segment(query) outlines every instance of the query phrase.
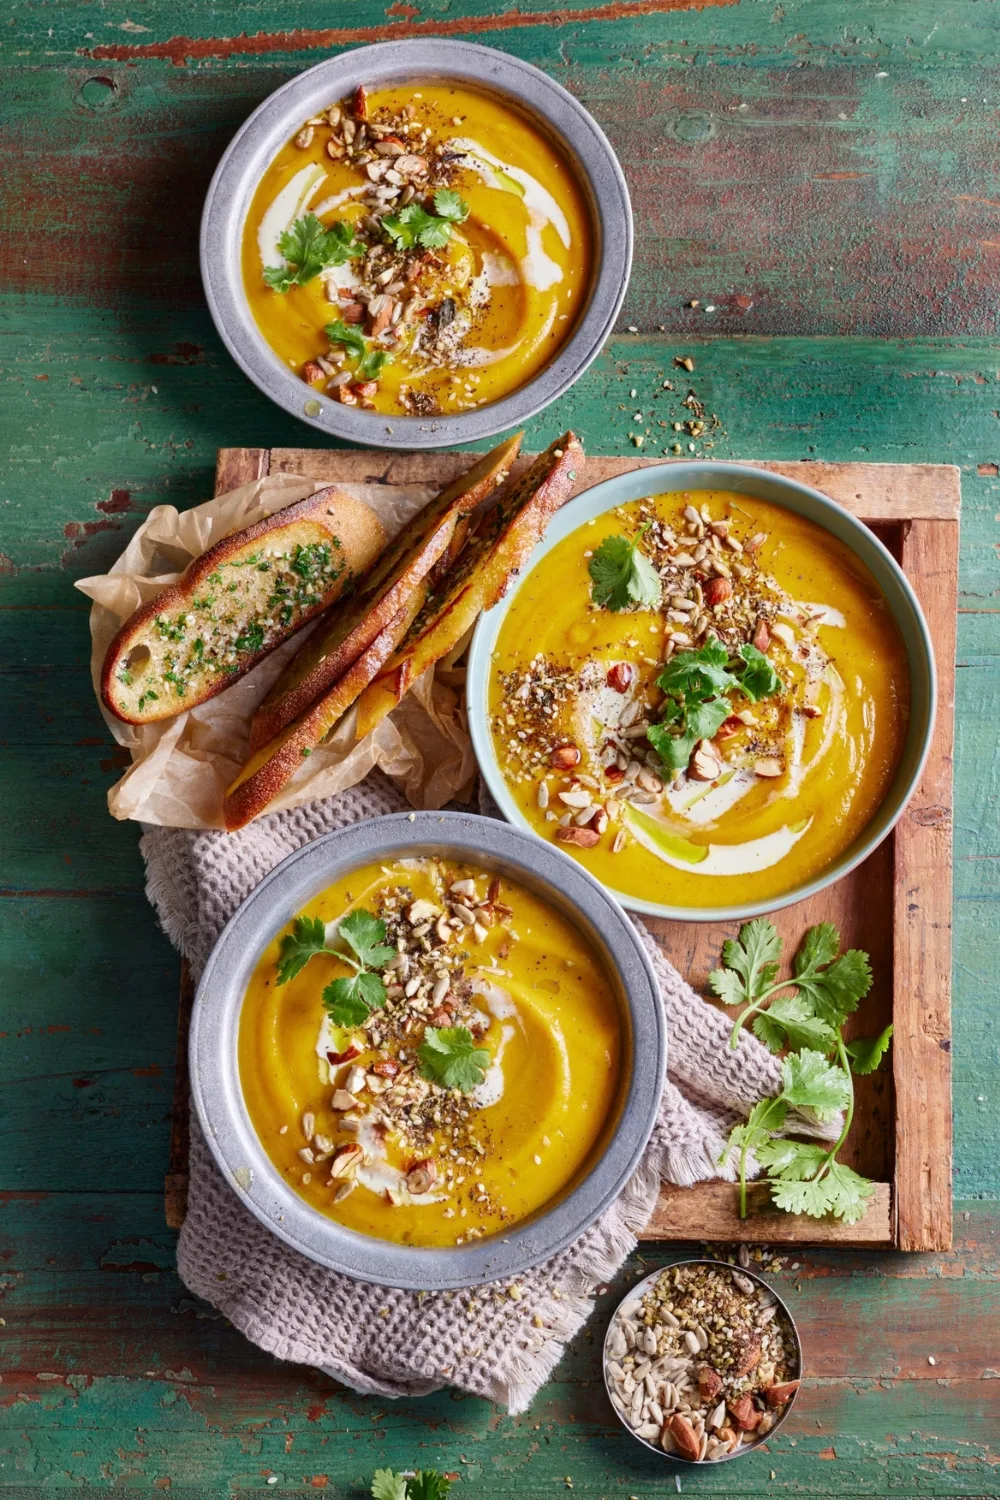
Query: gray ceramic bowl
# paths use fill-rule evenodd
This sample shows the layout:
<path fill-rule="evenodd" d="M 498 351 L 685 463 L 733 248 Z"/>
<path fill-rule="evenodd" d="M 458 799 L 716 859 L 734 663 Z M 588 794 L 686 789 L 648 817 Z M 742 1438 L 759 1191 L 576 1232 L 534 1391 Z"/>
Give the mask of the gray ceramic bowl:
<path fill-rule="evenodd" d="M 669 1461 L 700 1467 L 708 1467 L 753 1453 L 765 1441 L 770 1441 L 781 1426 L 798 1399 L 798 1392 L 780 1409 L 765 1439 L 742 1445 L 733 1452 L 711 1460 L 690 1460 L 674 1452 L 668 1454 L 660 1447 L 638 1435 L 612 1400 L 612 1383 L 609 1378 L 608 1364 L 609 1360 L 608 1344 L 614 1324 L 622 1310 L 646 1291 L 668 1267 L 662 1267 L 638 1283 L 621 1300 L 610 1319 L 603 1348 L 602 1363 L 606 1391 L 617 1416 L 631 1436 L 646 1449 Z M 764 1290 L 773 1299 L 784 1315 L 793 1337 L 796 1353 L 796 1364 L 793 1378 L 801 1378 L 803 1364 L 802 1347 L 798 1330 L 787 1305 L 772 1285 L 751 1270 L 710 1259 L 693 1258 L 672 1264 L 702 1265 L 729 1272 L 738 1271 Z"/>
<path fill-rule="evenodd" d="M 406 449 L 435 448 L 482 439 L 526 422 L 567 390 L 594 360 L 613 327 L 627 289 L 632 257 L 632 213 L 626 182 L 610 143 L 588 112 L 562 87 L 541 71 L 495 48 L 444 39 L 389 42 L 342 53 L 300 74 L 266 99 L 241 127 L 223 156 L 210 185 L 202 217 L 200 249 L 202 275 L 210 311 L 226 347 L 249 378 L 280 407 L 326 434 L 364 445 Z M 310 389 L 286 367 L 260 334 L 244 293 L 239 259 L 243 227 L 252 196 L 269 162 L 308 117 L 361 85 L 382 85 L 407 79 L 462 79 L 495 94 L 507 96 L 558 144 L 577 170 L 591 209 L 595 267 L 589 300 L 573 332 L 554 359 L 534 379 L 504 399 L 469 412 L 432 419 L 379 414 L 345 406 Z"/>
<path fill-rule="evenodd" d="M 588 520 L 625 503 L 658 493 L 700 489 L 726 489 L 763 499 L 809 519 L 847 545 L 869 569 L 882 592 L 902 636 L 908 660 L 911 690 L 910 722 L 896 774 L 878 811 L 864 830 L 832 863 L 782 896 L 730 906 L 671 906 L 618 891 L 613 893 L 628 909 L 656 916 L 689 921 L 743 920 L 783 908 L 821 891 L 861 863 L 892 830 L 916 788 L 931 744 L 936 706 L 936 674 L 931 639 L 919 602 L 898 563 L 869 528 L 820 492 L 793 479 L 739 463 L 701 462 L 664 463 L 620 475 L 579 494 L 559 511 L 520 577 L 522 582 L 541 557 Z M 516 584 L 502 601 L 479 620 L 471 646 L 467 684 L 467 702 L 472 740 L 483 778 L 503 814 L 517 826 L 529 827 L 509 791 L 494 754 L 488 711 L 489 665 L 506 613 L 517 593 Z"/>
<path fill-rule="evenodd" d="M 620 906 L 588 874 L 562 854 L 499 821 L 464 814 L 423 812 L 378 818 L 328 835 L 290 855 L 257 886 L 225 928 L 211 955 L 196 996 L 189 1042 L 192 1097 L 202 1130 L 224 1176 L 249 1209 L 282 1240 L 314 1261 L 362 1280 L 393 1287 L 432 1290 L 475 1285 L 521 1273 L 572 1243 L 614 1200 L 634 1170 L 650 1136 L 658 1109 L 666 1063 L 665 1023 L 652 966 L 636 930 Z M 412 857 L 435 853 L 471 862 L 525 884 L 575 923 L 604 957 L 611 975 L 617 977 L 624 1033 L 624 1077 L 617 1115 L 592 1166 L 553 1204 L 504 1235 L 449 1249 L 417 1249 L 361 1235 L 320 1214 L 288 1186 L 260 1144 L 243 1101 L 237 1058 L 239 1016 L 246 987 L 260 955 L 277 933 L 313 896 L 347 872 L 369 862 L 402 854 Z"/>

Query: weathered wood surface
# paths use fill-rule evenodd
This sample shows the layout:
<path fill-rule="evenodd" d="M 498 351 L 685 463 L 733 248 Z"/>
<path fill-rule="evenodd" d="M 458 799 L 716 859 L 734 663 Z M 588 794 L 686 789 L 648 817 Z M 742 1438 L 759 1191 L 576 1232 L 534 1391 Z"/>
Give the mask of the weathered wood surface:
<path fill-rule="evenodd" d="M 376 1464 L 433 1464 L 461 1472 L 468 1495 L 562 1494 L 567 1476 L 586 1499 L 674 1494 L 674 1470 L 638 1452 L 609 1420 L 595 1353 L 600 1313 L 526 1417 L 511 1421 L 480 1401 L 443 1395 L 397 1404 L 349 1395 L 324 1377 L 268 1360 L 186 1295 L 173 1270 L 174 1237 L 162 1224 L 162 1178 L 168 1156 L 178 964 L 145 903 L 134 827 L 109 824 L 103 797 L 119 766 L 86 681 L 87 610 L 71 579 L 107 565 L 150 505 L 207 498 L 219 444 L 301 447 L 311 435 L 263 401 L 225 357 L 201 304 L 195 245 L 200 196 L 229 133 L 270 89 L 341 42 L 322 28 L 350 27 L 353 42 L 423 27 L 495 42 L 548 68 L 593 108 L 622 155 L 636 202 L 639 258 L 622 329 L 584 381 L 528 431 L 535 447 L 573 423 L 592 450 L 627 454 L 634 410 L 674 414 L 659 391 L 676 352 L 692 354 L 697 392 L 724 423 L 715 457 L 958 464 L 963 476 L 960 613 L 958 617 L 953 1028 L 956 1244 L 951 1255 L 909 1256 L 828 1249 L 790 1257 L 781 1279 L 801 1324 L 812 1382 L 771 1451 L 707 1473 L 681 1475 L 682 1488 L 717 1495 L 996 1495 L 1000 1423 L 999 1010 L 996 999 L 1000 836 L 998 805 L 1000 350 L 996 327 L 998 11 L 992 0 L 792 0 L 686 5 L 680 0 L 491 6 L 484 0 L 381 6 L 144 0 L 133 9 L 81 4 L 11 7 L 2 33 L 5 215 L 0 223 L 4 459 L 0 556 L 0 967 L 0 1492 L 114 1486 L 194 1497 L 255 1491 L 359 1496 Z M 659 1246 L 630 1261 L 630 1277 L 669 1253 Z"/>

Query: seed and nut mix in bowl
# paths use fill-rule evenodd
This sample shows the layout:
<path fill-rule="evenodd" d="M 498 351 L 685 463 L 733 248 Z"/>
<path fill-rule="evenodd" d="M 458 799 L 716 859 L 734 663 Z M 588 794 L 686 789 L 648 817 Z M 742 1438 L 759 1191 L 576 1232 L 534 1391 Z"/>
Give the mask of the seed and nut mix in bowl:
<path fill-rule="evenodd" d="M 645 1445 L 687 1462 L 713 1462 L 743 1454 L 772 1433 L 786 1415 L 800 1384 L 802 1347 L 786 1306 L 766 1284 L 751 1273 L 714 1261 L 688 1261 L 666 1268 L 643 1281 L 626 1296 L 612 1318 L 605 1341 L 604 1372 L 610 1400 L 625 1426 Z"/>

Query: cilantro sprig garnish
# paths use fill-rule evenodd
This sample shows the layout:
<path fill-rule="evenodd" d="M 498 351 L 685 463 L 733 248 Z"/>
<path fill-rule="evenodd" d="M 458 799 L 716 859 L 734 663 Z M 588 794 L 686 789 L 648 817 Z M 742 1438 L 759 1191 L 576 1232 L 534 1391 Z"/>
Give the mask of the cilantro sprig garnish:
<path fill-rule="evenodd" d="M 386 364 L 391 363 L 391 356 L 387 351 L 372 346 L 361 331 L 356 326 L 346 324 L 342 319 L 338 319 L 325 326 L 325 333 L 332 342 L 341 344 L 358 362 L 354 373 L 356 379 L 365 380 L 378 378 Z"/>
<path fill-rule="evenodd" d="M 320 918 L 298 917 L 295 922 L 292 934 L 286 934 L 281 941 L 277 972 L 277 984 L 283 985 L 295 977 L 316 954 L 329 950 L 326 945 L 326 925 Z"/>
<path fill-rule="evenodd" d="M 361 1026 L 374 1010 L 380 1009 L 385 1003 L 386 987 L 379 972 L 396 956 L 396 949 L 385 942 L 386 931 L 384 922 L 366 910 L 360 909 L 347 914 L 338 924 L 337 939 L 342 940 L 350 951 L 341 946 L 328 946 L 326 939 L 326 926 L 320 918 L 298 917 L 291 934 L 283 936 L 278 963 L 277 983 L 282 986 L 296 976 L 314 956 L 326 952 L 354 970 L 352 975 L 333 980 L 323 991 L 323 1003 L 335 1024 L 343 1026 Z"/>
<path fill-rule="evenodd" d="M 440 189 L 433 195 L 434 213 L 430 213 L 420 204 L 410 203 L 393 215 L 383 216 L 381 226 L 399 250 L 407 250 L 419 247 L 430 249 L 443 248 L 449 241 L 454 225 L 464 222 L 470 212 L 468 204 L 452 189 Z"/>
<path fill-rule="evenodd" d="M 439 1084 L 446 1088 L 470 1092 L 482 1082 L 490 1062 L 490 1053 L 484 1049 L 477 1048 L 472 1034 L 465 1026 L 441 1028 L 426 1027 L 424 1040 L 417 1052 L 422 1075 L 428 1080 Z"/>
<path fill-rule="evenodd" d="M 736 654 L 739 665 L 730 662 L 729 649 L 714 636 L 698 649 L 678 651 L 665 665 L 656 683 L 666 697 L 660 723 L 649 728 L 647 738 L 665 766 L 673 770 L 686 769 L 698 740 L 713 738 L 732 711 L 729 695 L 739 690 L 754 704 L 781 691 L 782 683 L 769 659 L 750 643 L 741 644 Z"/>
<path fill-rule="evenodd" d="M 872 986 L 872 976 L 867 953 L 853 949 L 840 954 L 840 934 L 830 922 L 808 930 L 794 960 L 791 978 L 778 979 L 782 942 L 768 918 L 758 918 L 742 926 L 738 938 L 727 940 L 722 949 L 723 966 L 709 976 L 710 987 L 726 1006 L 742 1006 L 729 1041 L 735 1050 L 741 1030 L 752 1017 L 752 1031 L 774 1054 L 791 1048 L 782 1063 L 781 1092 L 755 1105 L 746 1122 L 731 1131 L 727 1148 L 739 1150 L 740 1214 L 746 1216 L 747 1161 L 751 1151 L 766 1174 L 774 1204 L 785 1211 L 819 1217 L 831 1214 L 851 1224 L 862 1218 L 874 1190 L 872 1183 L 836 1159 L 851 1129 L 854 1111 L 853 1076 L 874 1072 L 887 1051 L 893 1030 L 891 1024 L 878 1037 L 845 1041 L 841 1029 Z M 802 1142 L 781 1137 L 792 1110 L 808 1109 L 819 1122 L 829 1122 L 844 1110 L 842 1128 L 835 1143 Z"/>
<path fill-rule="evenodd" d="M 451 1488 L 451 1481 L 436 1470 L 421 1470 L 409 1475 L 394 1472 L 388 1469 L 375 1470 L 371 1487 L 372 1500 L 444 1500 Z"/>
<path fill-rule="evenodd" d="M 648 609 L 658 608 L 662 599 L 662 585 L 656 570 L 641 549 L 640 544 L 649 523 L 641 526 L 631 541 L 620 535 L 609 536 L 597 547 L 589 561 L 588 569 L 592 582 L 591 597 L 595 604 L 618 613 L 633 606 Z"/>
<path fill-rule="evenodd" d="M 306 284 L 327 267 L 341 265 L 364 254 L 364 247 L 357 239 L 351 226 L 343 221 L 336 221 L 328 230 L 315 215 L 310 213 L 294 221 L 290 228 L 279 235 L 277 243 L 280 252 L 287 262 L 285 266 L 264 268 L 263 275 L 266 284 L 278 293 L 286 294 L 292 286 Z"/>

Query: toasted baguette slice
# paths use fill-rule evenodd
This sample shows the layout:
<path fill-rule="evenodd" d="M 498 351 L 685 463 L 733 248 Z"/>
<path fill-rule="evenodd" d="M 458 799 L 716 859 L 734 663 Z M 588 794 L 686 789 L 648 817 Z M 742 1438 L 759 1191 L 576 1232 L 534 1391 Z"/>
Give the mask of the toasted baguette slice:
<path fill-rule="evenodd" d="M 428 504 L 385 552 L 353 600 L 332 611 L 329 621 L 319 626 L 298 651 L 257 709 L 251 723 L 250 746 L 255 750 L 271 741 L 341 675 L 401 609 L 413 587 L 437 565 L 447 566 L 457 539 L 464 539 L 468 515 L 505 480 L 520 448 L 521 434 L 517 434 L 483 457 Z"/>
<path fill-rule="evenodd" d="M 190 565 L 183 577 L 135 612 L 113 639 L 102 666 L 101 695 L 108 709 L 126 723 L 143 724 L 167 718 L 205 701 L 242 676 L 275 647 L 329 605 L 370 568 L 386 543 L 384 526 L 370 507 L 332 486 L 218 542 Z"/>
<path fill-rule="evenodd" d="M 483 611 L 498 603 L 525 564 L 554 512 L 568 499 L 584 458 L 582 447 L 571 431 L 536 458 L 532 465 L 488 514 L 442 582 L 441 592 L 430 599 L 398 652 L 363 693 L 358 705 L 357 738 L 364 738 L 396 706 L 426 669 L 449 654 Z"/>
<path fill-rule="evenodd" d="M 403 607 L 336 683 L 272 741 L 253 753 L 227 792 L 223 808 L 225 826 L 229 832 L 241 828 L 261 814 L 351 706 L 389 658 L 406 634 L 426 599 L 429 584 L 425 580 L 415 585 Z"/>

